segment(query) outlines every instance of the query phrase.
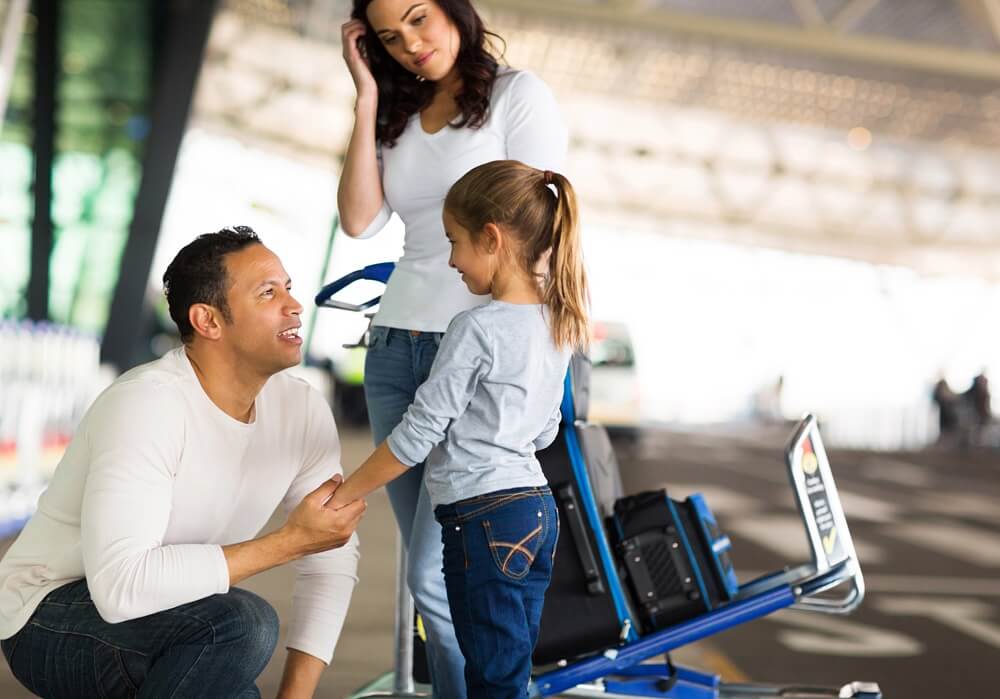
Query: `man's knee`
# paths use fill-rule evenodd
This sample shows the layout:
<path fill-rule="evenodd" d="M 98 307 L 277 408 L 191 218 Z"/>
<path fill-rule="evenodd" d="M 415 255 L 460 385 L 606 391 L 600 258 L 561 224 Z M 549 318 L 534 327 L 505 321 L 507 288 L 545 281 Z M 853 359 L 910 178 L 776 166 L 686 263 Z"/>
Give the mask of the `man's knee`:
<path fill-rule="evenodd" d="M 230 644 L 238 646 L 243 657 L 254 665 L 258 664 L 262 667 L 267 664 L 276 647 L 280 625 L 277 613 L 269 603 L 254 593 L 238 588 L 232 588 L 228 593 L 216 596 L 213 600 L 218 606 L 212 620 L 213 632 L 213 642 Z"/>
<path fill-rule="evenodd" d="M 238 588 L 233 588 L 229 593 L 235 608 L 244 621 L 247 634 L 270 656 L 277 644 L 280 622 L 276 611 L 266 600 L 251 592 Z"/>

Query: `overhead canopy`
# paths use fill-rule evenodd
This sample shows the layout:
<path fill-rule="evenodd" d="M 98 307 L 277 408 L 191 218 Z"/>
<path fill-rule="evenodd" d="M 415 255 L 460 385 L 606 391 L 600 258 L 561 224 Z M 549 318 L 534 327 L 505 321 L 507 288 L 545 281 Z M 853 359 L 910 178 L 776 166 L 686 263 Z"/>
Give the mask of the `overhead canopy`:
<path fill-rule="evenodd" d="M 477 3 L 492 27 L 506 39 L 509 63 L 537 71 L 557 93 L 573 137 L 569 170 L 589 218 L 655 225 L 669 235 L 702 237 L 908 266 L 930 273 L 962 273 L 1000 280 L 1000 110 L 1000 0 L 485 0 Z M 228 0 L 216 22 L 195 108 L 198 122 L 299 158 L 317 159 L 338 168 L 352 125 L 354 89 L 340 56 L 340 26 L 350 13 L 344 0 Z"/>

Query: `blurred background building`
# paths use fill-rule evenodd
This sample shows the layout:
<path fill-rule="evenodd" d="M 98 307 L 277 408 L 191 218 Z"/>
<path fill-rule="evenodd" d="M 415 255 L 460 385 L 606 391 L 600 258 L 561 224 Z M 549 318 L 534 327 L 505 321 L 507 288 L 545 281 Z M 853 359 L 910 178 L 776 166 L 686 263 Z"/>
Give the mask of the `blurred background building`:
<path fill-rule="evenodd" d="M 581 192 L 596 319 L 622 326 L 634 347 L 634 420 L 694 423 L 747 419 L 781 377 L 781 399 L 771 413 L 790 417 L 810 409 L 823 417 L 832 443 L 889 448 L 922 446 L 938 438 L 930 388 L 943 377 L 960 393 L 979 372 L 1000 369 L 1000 254 L 995 222 L 1000 219 L 1000 11 L 993 0 L 604 0 L 496 0 L 479 3 L 490 25 L 506 38 L 509 63 L 536 71 L 555 89 L 572 134 L 569 174 Z M 352 122 L 353 86 L 339 56 L 339 28 L 350 7 L 345 0 L 231 0 L 197 3 L 132 0 L 4 0 L 0 94 L 6 106 L 0 140 L 0 232 L 4 245 L 0 306 L 4 319 L 46 321 L 78 329 L 101 342 L 103 360 L 120 370 L 161 353 L 172 341 L 158 280 L 173 253 L 196 234 L 238 222 L 253 225 L 286 262 L 301 297 L 308 299 L 321 284 L 360 264 L 397 256 L 402 233 L 396 225 L 371 242 L 336 235 L 335 181 Z M 363 332 L 362 319 L 322 317 L 311 323 L 310 355 L 334 363 L 344 382 L 357 381 L 356 360 L 340 347 Z"/>
<path fill-rule="evenodd" d="M 1000 376 L 1000 0 L 482 0 L 476 3 L 490 27 L 506 39 L 506 61 L 537 72 L 555 91 L 572 136 L 568 174 L 579 191 L 595 321 L 593 416 L 635 436 L 648 426 L 753 425 L 817 413 L 830 446 L 912 451 L 938 443 L 955 407 L 966 425 L 974 377 Z M 365 319 L 309 307 L 321 285 L 362 265 L 398 257 L 403 233 L 397 219 L 374 240 L 357 241 L 337 232 L 336 185 L 353 120 L 354 89 L 340 55 L 340 27 L 350 12 L 347 0 L 0 0 L 0 521 L 8 532 L 24 521 L 88 402 L 118 373 L 177 345 L 159 282 L 167 262 L 194 235 L 234 224 L 252 225 L 283 260 L 306 311 L 308 375 L 328 393 L 345 425 L 365 420 L 360 385 L 363 350 L 343 349 L 364 333 Z M 955 443 L 1000 446 L 994 424 L 987 419 Z"/>
<path fill-rule="evenodd" d="M 1000 217 L 1000 8 L 993 0 L 704 0 L 494 1 L 480 3 L 490 25 L 506 38 L 509 63 L 536 71 L 555 89 L 572 134 L 569 173 L 581 196 L 596 319 L 611 324 L 627 343 L 631 376 L 607 410 L 608 421 L 695 423 L 740 420 L 757 414 L 768 393 L 772 418 L 814 411 L 824 419 L 831 443 L 880 448 L 916 448 L 936 440 L 938 424 L 929 394 L 940 377 L 960 392 L 978 373 L 1000 370 L 1000 238 L 994 229 Z M 4 38 L 0 58 L 0 239 L 4 243 L 0 303 L 4 320 L 55 323 L 100 343 L 103 361 L 118 371 L 162 353 L 173 341 L 158 281 L 172 254 L 195 234 L 238 222 L 253 225 L 286 262 L 301 297 L 307 300 L 321 284 L 363 263 L 396 257 L 403 232 L 395 224 L 371 243 L 336 234 L 335 183 L 352 122 L 353 86 L 339 56 L 339 28 L 350 7 L 345 0 L 231 0 L 197 3 L 132 0 L 5 0 L 0 6 Z M 357 384 L 359 359 L 340 347 L 364 332 L 363 319 L 330 316 L 310 321 L 310 358 L 333 363 L 341 384 Z M 10 454 L 16 428 L 8 399 L 2 440 Z"/>

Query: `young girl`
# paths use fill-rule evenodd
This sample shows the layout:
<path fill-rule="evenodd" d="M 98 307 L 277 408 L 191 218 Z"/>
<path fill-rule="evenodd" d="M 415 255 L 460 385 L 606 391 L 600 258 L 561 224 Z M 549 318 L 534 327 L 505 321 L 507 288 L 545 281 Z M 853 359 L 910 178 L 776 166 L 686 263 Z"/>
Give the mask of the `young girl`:
<path fill-rule="evenodd" d="M 451 249 L 449 263 L 472 293 L 491 295 L 490 303 L 458 314 L 447 329 L 430 373 L 400 423 L 367 460 L 337 491 L 329 506 L 336 508 L 368 494 L 426 459 L 425 482 L 442 529 L 446 590 L 457 637 L 466 662 L 465 677 L 470 698 L 526 697 L 544 595 L 549 582 L 559 526 L 557 510 L 534 451 L 552 443 L 558 430 L 563 383 L 571 352 L 587 344 L 587 296 L 573 188 L 563 176 L 507 159 L 479 165 L 460 178 L 450 189 L 444 202 L 444 226 Z M 548 274 L 536 275 L 541 262 Z"/>

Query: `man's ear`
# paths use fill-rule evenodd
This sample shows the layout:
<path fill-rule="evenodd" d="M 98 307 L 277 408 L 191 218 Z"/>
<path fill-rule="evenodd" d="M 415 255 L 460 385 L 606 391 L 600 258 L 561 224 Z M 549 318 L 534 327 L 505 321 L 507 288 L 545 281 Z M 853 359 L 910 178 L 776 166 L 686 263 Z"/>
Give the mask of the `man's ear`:
<path fill-rule="evenodd" d="M 216 340 L 220 338 L 222 330 L 221 325 L 221 315 L 216 308 L 208 304 L 201 303 L 191 304 L 188 312 L 189 320 L 195 333 L 196 334 L 210 340 Z"/>
<path fill-rule="evenodd" d="M 483 228 L 481 236 L 481 244 L 484 250 L 491 254 L 497 253 L 502 249 L 504 242 L 502 229 L 496 224 L 491 222 L 486 224 Z"/>

